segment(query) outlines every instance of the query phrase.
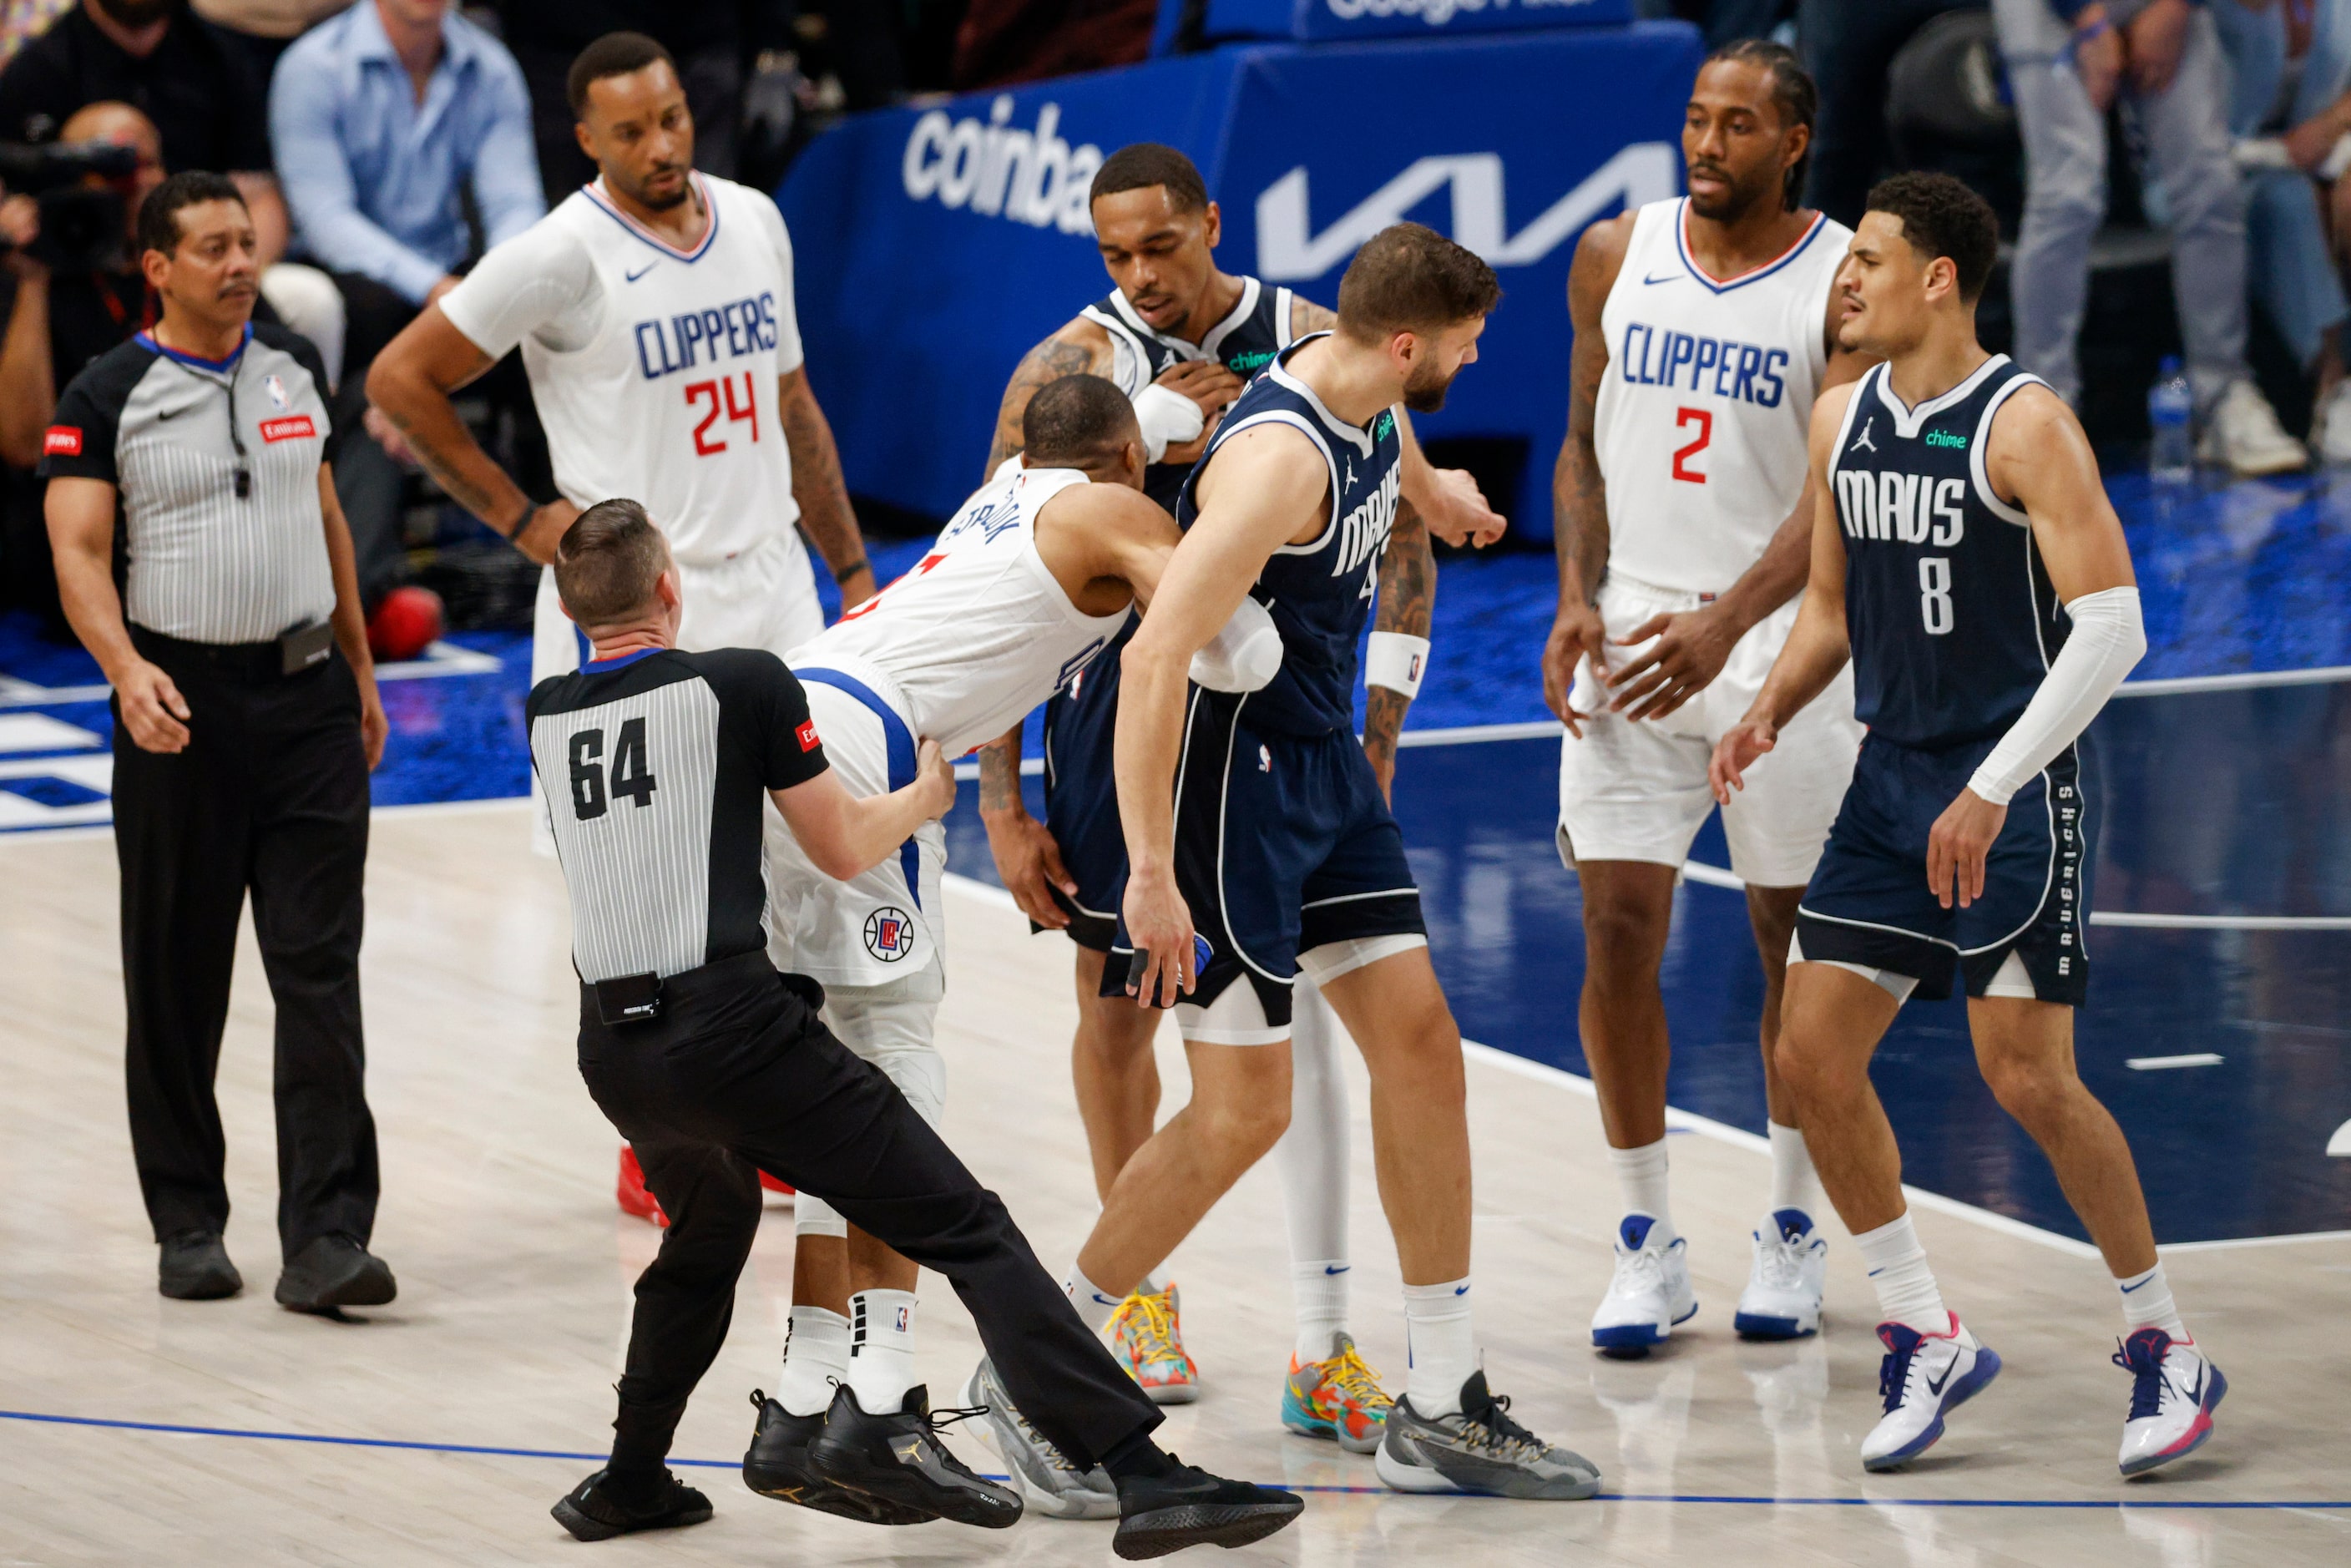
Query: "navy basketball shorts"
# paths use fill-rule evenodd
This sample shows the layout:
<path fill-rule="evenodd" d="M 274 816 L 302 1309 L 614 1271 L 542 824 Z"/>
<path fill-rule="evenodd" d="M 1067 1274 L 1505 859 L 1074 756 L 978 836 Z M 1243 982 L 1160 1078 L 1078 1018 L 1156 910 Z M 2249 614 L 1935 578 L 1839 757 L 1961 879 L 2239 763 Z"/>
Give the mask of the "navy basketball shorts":
<path fill-rule="evenodd" d="M 1206 1010 L 1235 982 L 1244 980 L 1254 989 L 1271 1039 L 1287 1038 L 1299 956 L 1327 945 L 1393 937 L 1426 937 L 1418 892 L 1407 864 L 1400 832 L 1358 740 L 1344 729 L 1307 736 L 1250 727 L 1247 718 L 1248 697 L 1192 689 L 1176 783 L 1176 862 L 1177 883 L 1208 953 L 1187 1004 Z M 1104 996 L 1123 995 L 1133 948 L 1122 923 L 1102 988 Z"/>
<path fill-rule="evenodd" d="M 1917 980 L 1915 995 L 1929 1000 L 1949 997 L 1955 966 L 1970 996 L 2022 994 L 2012 984 L 1994 984 L 2012 955 L 2039 1000 L 2077 1007 L 2085 1001 L 2088 974 L 2085 931 L 2095 829 L 2079 748 L 2070 748 L 2011 798 L 2003 827 L 1987 854 L 1984 893 L 1968 907 L 1941 907 L 1927 883 L 1927 857 L 1931 827 L 1966 786 L 1995 739 L 1932 751 L 1897 745 L 1873 735 L 1865 741 L 1848 792 L 1801 904 L 1796 937 L 1803 958 L 1880 969 Z"/>
<path fill-rule="evenodd" d="M 1066 932 L 1081 947 L 1106 954 L 1114 943 L 1119 897 L 1125 880 L 1126 854 L 1113 774 L 1114 722 L 1118 700 L 1121 638 L 1097 654 L 1068 688 L 1049 700 L 1044 724 L 1046 825 L 1078 890 L 1073 896 L 1053 888 L 1052 896 L 1071 919 Z"/>

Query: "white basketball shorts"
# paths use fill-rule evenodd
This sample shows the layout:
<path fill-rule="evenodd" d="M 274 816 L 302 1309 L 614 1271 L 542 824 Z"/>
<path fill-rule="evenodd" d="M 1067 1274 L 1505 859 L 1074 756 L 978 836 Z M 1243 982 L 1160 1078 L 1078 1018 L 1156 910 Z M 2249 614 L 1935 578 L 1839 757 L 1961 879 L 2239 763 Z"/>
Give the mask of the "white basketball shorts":
<path fill-rule="evenodd" d="M 1707 776 L 1715 744 L 1745 716 L 1794 623 L 1801 596 L 1748 631 L 1711 685 L 1666 718 L 1633 720 L 1604 711 L 1605 699 L 1587 661 L 1577 675 L 1571 705 L 1595 716 L 1583 722 L 1583 736 L 1562 738 L 1558 845 L 1563 861 L 1635 861 L 1680 866 L 1714 803 Z M 1800 888 L 1810 879 L 1852 777 L 1864 728 L 1853 717 L 1853 686 L 1849 667 L 1780 733 L 1775 748 L 1750 768 L 1723 813 L 1732 870 L 1750 885 Z M 1597 601 L 1609 638 L 1610 668 L 1622 668 L 1647 651 L 1648 643 L 1624 649 L 1613 643 L 1654 616 L 1698 609 L 1699 597 L 1610 576 Z"/>

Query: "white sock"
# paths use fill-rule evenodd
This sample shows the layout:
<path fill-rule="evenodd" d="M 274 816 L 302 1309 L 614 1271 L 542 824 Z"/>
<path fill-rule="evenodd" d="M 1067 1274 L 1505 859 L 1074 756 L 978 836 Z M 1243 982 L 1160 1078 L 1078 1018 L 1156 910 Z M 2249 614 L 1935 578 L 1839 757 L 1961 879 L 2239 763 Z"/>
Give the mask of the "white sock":
<path fill-rule="evenodd" d="M 1408 1368 L 1405 1394 L 1416 1412 L 1428 1418 L 1457 1413 L 1461 1407 L 1461 1387 L 1479 1368 L 1468 1294 L 1470 1281 L 1467 1279 L 1433 1285 L 1403 1287 L 1407 1333 Z"/>
<path fill-rule="evenodd" d="M 1900 1218 L 1853 1238 L 1878 1295 L 1882 1321 L 1904 1322 L 1923 1334 L 1943 1335 L 1950 1333 L 1950 1318 L 1907 1211 Z"/>
<path fill-rule="evenodd" d="M 823 1414 L 833 1397 L 835 1382 L 847 1378 L 851 1347 L 850 1319 L 814 1305 L 795 1305 L 790 1308 L 782 1373 L 774 1396 L 786 1410 L 798 1416 Z"/>
<path fill-rule="evenodd" d="M 1065 1290 L 1077 1312 L 1089 1327 L 1099 1333 L 1105 1328 L 1124 1300 L 1096 1286 L 1083 1275 L 1078 1266 L 1073 1263 L 1065 1279 Z"/>
<path fill-rule="evenodd" d="M 2126 1335 L 2143 1327 L 2157 1326 L 2179 1343 L 2193 1344 L 2176 1307 L 2163 1266 L 2160 1262 L 2148 1270 L 2130 1278 L 2116 1278 L 2126 1327 Z"/>
<path fill-rule="evenodd" d="M 1651 1144 L 1630 1149 L 1610 1148 L 1608 1155 L 1616 1172 L 1627 1213 L 1647 1215 L 1653 1219 L 1652 1233 L 1657 1235 L 1660 1245 L 1668 1244 L 1678 1235 L 1669 1213 L 1667 1140 L 1662 1138 Z"/>
<path fill-rule="evenodd" d="M 1155 1270 L 1145 1275 L 1136 1287 L 1136 1293 L 1157 1295 L 1165 1293 L 1169 1287 L 1169 1283 L 1162 1270 Z"/>
<path fill-rule="evenodd" d="M 896 1412 L 902 1408 L 905 1396 L 917 1381 L 913 1356 L 913 1322 L 916 1299 L 910 1291 L 872 1290 L 854 1293 L 851 1298 L 852 1338 L 846 1381 L 862 1409 L 869 1413 Z"/>
<path fill-rule="evenodd" d="M 1802 1131 L 1771 1121 L 1767 1124 L 1772 1166 L 1771 1208 L 1773 1212 L 1793 1207 L 1816 1220 L 1820 1218 L 1823 1194 Z"/>
<path fill-rule="evenodd" d="M 1343 1260 L 1332 1261 L 1304 1261 L 1292 1263 L 1293 1294 L 1297 1322 L 1295 1353 L 1301 1364 L 1328 1359 L 1332 1352 L 1333 1334 L 1348 1330 L 1350 1266 Z"/>

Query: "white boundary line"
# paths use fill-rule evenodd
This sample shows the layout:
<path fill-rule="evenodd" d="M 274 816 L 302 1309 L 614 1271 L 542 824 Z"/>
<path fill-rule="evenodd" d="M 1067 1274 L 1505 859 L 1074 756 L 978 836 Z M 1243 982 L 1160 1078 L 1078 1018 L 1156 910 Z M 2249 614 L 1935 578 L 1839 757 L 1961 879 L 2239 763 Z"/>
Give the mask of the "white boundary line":
<path fill-rule="evenodd" d="M 2241 915 L 2196 915 L 2125 912 L 2092 912 L 2088 923 L 2102 927 L 2164 929 L 2220 930 L 2325 931 L 2351 930 L 2351 916 L 2292 916 Z M 1747 883 L 1730 870 L 1688 860 L 1681 868 L 1685 878 L 1698 884 L 1742 892 Z"/>

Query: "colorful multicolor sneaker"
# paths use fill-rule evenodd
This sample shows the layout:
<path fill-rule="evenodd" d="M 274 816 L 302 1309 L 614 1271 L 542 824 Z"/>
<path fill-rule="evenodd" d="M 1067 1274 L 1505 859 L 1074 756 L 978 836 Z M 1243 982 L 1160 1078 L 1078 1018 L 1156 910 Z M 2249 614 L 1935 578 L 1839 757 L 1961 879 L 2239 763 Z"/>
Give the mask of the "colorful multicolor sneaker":
<path fill-rule="evenodd" d="M 1380 1385 L 1377 1372 L 1363 1359 L 1351 1334 L 1336 1332 L 1329 1358 L 1301 1364 L 1293 1353 L 1282 1401 L 1281 1420 L 1285 1428 L 1303 1436 L 1334 1440 L 1350 1452 L 1369 1455 L 1379 1448 L 1393 1400 Z"/>
<path fill-rule="evenodd" d="M 1178 1291 L 1172 1282 L 1163 1293 L 1132 1292 L 1115 1312 L 1109 1326 L 1112 1346 L 1150 1399 L 1158 1404 L 1181 1404 L 1196 1400 L 1199 1393 L 1198 1367 L 1181 1344 Z"/>

